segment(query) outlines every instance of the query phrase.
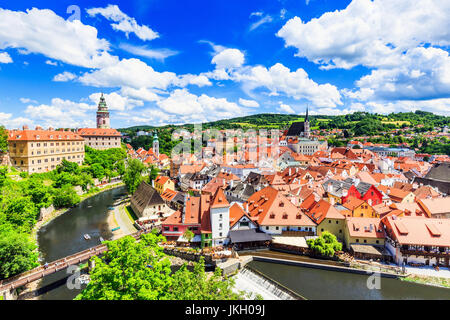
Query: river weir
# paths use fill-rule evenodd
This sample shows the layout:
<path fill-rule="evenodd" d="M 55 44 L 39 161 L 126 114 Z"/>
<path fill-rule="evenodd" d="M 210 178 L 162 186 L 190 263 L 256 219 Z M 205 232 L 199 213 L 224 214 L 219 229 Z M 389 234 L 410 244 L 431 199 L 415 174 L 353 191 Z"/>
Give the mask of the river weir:
<path fill-rule="evenodd" d="M 248 267 L 244 267 L 234 278 L 235 282 L 235 287 L 236 291 L 242 290 L 249 294 L 249 299 L 255 299 L 259 295 L 265 300 L 303 300 L 303 297 L 302 297 L 257 271 L 252 269 Z"/>
<path fill-rule="evenodd" d="M 247 265 L 251 268 L 261 273 L 309 300 L 390 300 L 394 299 L 417 300 L 450 300 L 450 289 L 430 286 L 404 281 L 393 278 L 380 277 L 378 282 L 379 286 L 373 285 L 377 281 L 371 281 L 375 278 L 373 273 L 368 273 L 367 275 L 305 267 L 278 263 L 258 261 L 252 261 Z"/>

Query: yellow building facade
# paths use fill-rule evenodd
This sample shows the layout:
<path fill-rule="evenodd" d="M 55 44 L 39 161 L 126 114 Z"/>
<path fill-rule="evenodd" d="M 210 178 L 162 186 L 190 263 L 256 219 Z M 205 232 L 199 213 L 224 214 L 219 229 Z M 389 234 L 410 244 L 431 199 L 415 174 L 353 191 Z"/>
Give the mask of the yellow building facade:
<path fill-rule="evenodd" d="M 11 165 L 21 171 L 32 173 L 38 173 L 47 172 L 56 169 L 63 159 L 82 165 L 85 156 L 84 143 L 84 139 L 77 134 L 71 131 L 55 130 L 44 130 L 38 126 L 35 130 L 29 130 L 26 126 L 21 130 L 12 130 L 8 132 L 8 137 L 9 153 L 11 161 Z"/>

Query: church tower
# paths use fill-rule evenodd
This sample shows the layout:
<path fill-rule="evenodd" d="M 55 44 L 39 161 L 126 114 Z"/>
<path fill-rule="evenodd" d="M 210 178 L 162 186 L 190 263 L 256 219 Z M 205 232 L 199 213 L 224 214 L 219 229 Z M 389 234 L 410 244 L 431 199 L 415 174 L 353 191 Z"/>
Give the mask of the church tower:
<path fill-rule="evenodd" d="M 307 106 L 306 113 L 306 114 L 304 122 L 304 136 L 307 138 L 311 137 L 310 136 L 310 128 L 308 112 L 308 108 Z"/>
<path fill-rule="evenodd" d="M 153 152 L 158 159 L 159 159 L 159 142 L 158 137 L 156 132 L 153 138 Z"/>
<path fill-rule="evenodd" d="M 102 92 L 99 104 L 98 103 L 97 120 L 97 128 L 110 128 L 110 121 L 108 107 L 107 107 L 105 99 Z"/>

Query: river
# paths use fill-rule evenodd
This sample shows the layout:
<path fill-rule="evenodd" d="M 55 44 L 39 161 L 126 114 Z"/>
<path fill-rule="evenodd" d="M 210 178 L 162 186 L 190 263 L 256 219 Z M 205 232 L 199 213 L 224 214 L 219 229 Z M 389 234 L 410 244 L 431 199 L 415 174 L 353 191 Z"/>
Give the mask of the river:
<path fill-rule="evenodd" d="M 450 289 L 429 286 L 388 278 L 381 278 L 379 288 L 369 289 L 367 285 L 367 281 L 369 276 L 350 273 L 317 269 L 273 263 L 257 261 L 252 261 L 248 265 L 306 298 L 313 300 L 317 299 L 370 300 L 409 299 L 441 299 L 450 300 Z"/>
<path fill-rule="evenodd" d="M 65 213 L 51 221 L 40 229 L 38 233 L 38 242 L 42 260 L 46 262 L 50 262 L 67 256 L 94 246 L 100 244 L 100 236 L 105 240 L 111 239 L 112 235 L 107 223 L 108 216 L 109 212 L 108 208 L 112 206 L 115 200 L 120 196 L 125 194 L 125 187 L 114 188 L 98 194 L 85 200 L 75 207 L 70 209 Z M 39 299 L 44 300 L 71 300 L 81 291 L 76 289 L 69 290 L 66 285 L 62 285 L 40 296 Z M 43 288 L 68 276 L 67 270 L 56 273 L 45 278 L 40 283 L 39 288 Z M 92 238 L 86 241 L 83 237 L 84 234 L 89 234 Z"/>

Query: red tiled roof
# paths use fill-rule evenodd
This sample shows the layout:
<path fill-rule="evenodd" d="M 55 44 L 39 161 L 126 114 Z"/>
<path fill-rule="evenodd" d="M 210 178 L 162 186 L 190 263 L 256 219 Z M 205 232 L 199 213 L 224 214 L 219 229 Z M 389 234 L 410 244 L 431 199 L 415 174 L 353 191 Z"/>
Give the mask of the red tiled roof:
<path fill-rule="evenodd" d="M 55 140 L 53 141 L 64 140 L 76 140 L 83 141 L 84 139 L 78 134 L 71 131 L 55 130 L 9 130 L 8 133 L 8 141 L 50 141 Z"/>
<path fill-rule="evenodd" d="M 80 128 L 82 129 L 78 129 L 78 134 L 82 136 L 115 136 L 119 137 L 121 136 L 120 132 L 115 129 L 109 128 Z"/>

